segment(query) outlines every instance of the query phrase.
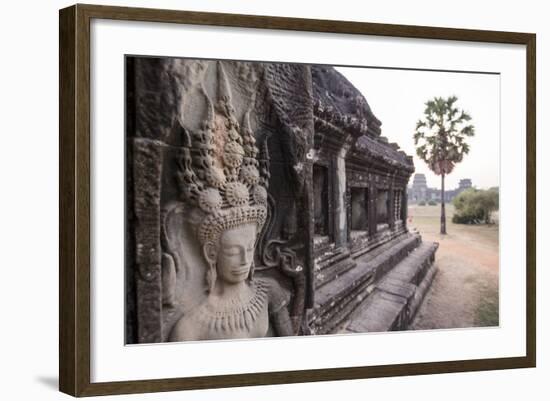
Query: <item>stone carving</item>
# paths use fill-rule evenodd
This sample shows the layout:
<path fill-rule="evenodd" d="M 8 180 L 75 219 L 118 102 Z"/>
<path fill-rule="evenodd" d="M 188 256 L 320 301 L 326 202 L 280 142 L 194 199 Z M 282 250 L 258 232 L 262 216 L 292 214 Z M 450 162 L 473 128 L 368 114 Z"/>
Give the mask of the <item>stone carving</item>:
<path fill-rule="evenodd" d="M 399 306 L 420 301 L 427 275 L 425 267 L 431 265 L 435 249 L 407 230 L 407 182 L 414 169 L 412 159 L 381 136 L 381 122 L 376 118 L 362 94 L 333 67 L 291 64 L 142 57 L 127 57 L 127 152 L 126 343 L 142 343 L 354 332 L 405 327 L 413 315 L 389 308 L 386 302 L 392 289 L 381 282 L 397 264 L 409 258 L 406 287 L 416 290 L 414 300 L 404 291 Z M 385 326 L 378 312 L 388 313 L 388 323 L 398 314 L 403 325 Z M 378 224 L 378 214 L 384 214 L 384 224 Z"/>
<path fill-rule="evenodd" d="M 267 191 L 268 181 L 264 169 L 260 169 L 258 153 L 247 110 L 241 125 L 237 120 L 231 100 L 230 88 L 222 65 L 218 62 L 218 102 L 214 106 L 203 87 L 201 92 L 207 101 L 207 114 L 200 130 L 192 132 L 182 128 L 183 142 L 178 179 L 184 201 L 189 207 L 188 218 L 194 221 L 195 233 L 206 267 L 204 278 L 204 296 L 201 302 L 186 310 L 173 327 L 169 336 L 170 341 L 259 337 L 270 334 L 269 316 L 274 317 L 270 332 L 279 335 L 291 334 L 290 322 L 284 301 L 277 296 L 276 286 L 263 279 L 253 279 L 254 269 L 253 260 L 256 243 L 267 216 Z M 173 295 L 175 267 L 167 255 L 163 267 L 166 292 L 164 298 L 165 304 L 172 305 L 176 302 Z"/>

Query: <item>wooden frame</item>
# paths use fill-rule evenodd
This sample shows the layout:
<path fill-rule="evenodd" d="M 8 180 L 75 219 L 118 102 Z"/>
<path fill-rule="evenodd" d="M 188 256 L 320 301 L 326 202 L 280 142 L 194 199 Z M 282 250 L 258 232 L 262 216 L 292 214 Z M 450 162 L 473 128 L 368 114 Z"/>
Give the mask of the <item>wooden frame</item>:
<path fill-rule="evenodd" d="M 536 38 L 534 34 L 336 21 L 146 9 L 86 5 L 76 5 L 60 11 L 60 207 L 60 287 L 59 386 L 61 391 L 74 396 L 84 396 L 271 384 L 366 378 L 529 367 L 534 367 L 536 362 L 536 280 L 535 273 L 536 231 L 536 149 L 535 129 L 536 113 L 535 58 Z M 90 118 L 90 22 L 92 18 L 193 24 L 234 27 L 357 34 L 399 37 L 520 44 L 526 46 L 527 87 L 527 174 L 526 259 L 527 289 L 526 357 L 518 357 L 454 361 L 278 372 L 114 382 L 90 383 Z"/>

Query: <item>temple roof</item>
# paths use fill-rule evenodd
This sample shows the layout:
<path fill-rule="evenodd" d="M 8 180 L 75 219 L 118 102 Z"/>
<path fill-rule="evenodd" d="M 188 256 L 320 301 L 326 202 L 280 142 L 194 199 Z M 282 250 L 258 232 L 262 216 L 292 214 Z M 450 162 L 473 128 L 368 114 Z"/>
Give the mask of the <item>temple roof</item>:
<path fill-rule="evenodd" d="M 333 68 L 335 67 L 315 65 L 311 67 L 315 117 L 333 125 L 337 128 L 350 134 L 356 138 L 354 149 L 357 153 L 361 153 L 370 158 L 374 158 L 382 161 L 386 164 L 403 168 L 409 171 L 414 171 L 414 166 L 411 157 L 405 154 L 396 143 L 388 143 L 387 138 L 381 136 L 381 123 L 375 115 L 363 94 L 356 88 L 340 73 Z"/>
<path fill-rule="evenodd" d="M 379 159 L 385 163 L 393 166 L 397 166 L 411 172 L 411 174 L 414 170 L 414 165 L 412 161 L 412 157 L 407 155 L 406 153 L 398 148 L 396 144 L 387 144 L 368 136 L 364 135 L 364 136 L 359 137 L 355 143 L 355 150 L 375 158 Z"/>
<path fill-rule="evenodd" d="M 368 125 L 372 125 L 373 134 L 379 134 L 381 122 L 376 117 L 373 113 L 366 99 L 344 76 L 332 67 L 326 66 L 311 66 L 313 93 L 316 102 L 321 104 L 325 108 L 331 108 L 337 113 L 359 119 L 368 121 Z"/>

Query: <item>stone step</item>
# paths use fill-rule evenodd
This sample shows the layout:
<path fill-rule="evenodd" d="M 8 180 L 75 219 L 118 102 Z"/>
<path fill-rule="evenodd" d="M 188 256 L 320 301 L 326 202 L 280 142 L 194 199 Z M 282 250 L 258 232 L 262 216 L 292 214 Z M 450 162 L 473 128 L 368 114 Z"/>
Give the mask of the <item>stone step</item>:
<path fill-rule="evenodd" d="M 346 249 L 342 248 L 338 248 L 338 249 L 330 251 L 331 252 L 326 252 L 319 256 L 315 260 L 315 268 L 316 272 L 321 272 L 336 263 L 341 261 L 345 259 L 350 259 L 351 253 Z"/>
<path fill-rule="evenodd" d="M 377 283 L 374 290 L 360 306 L 350 315 L 349 320 L 344 326 L 343 331 L 360 333 L 399 330 L 405 330 L 413 319 L 436 273 L 437 269 L 433 264 L 435 253 L 438 247 L 438 243 L 424 242 Z"/>
<path fill-rule="evenodd" d="M 340 248 L 331 252 L 326 252 L 325 254 L 318 256 L 315 260 L 315 285 L 317 289 L 343 275 L 348 270 L 356 266 L 357 261 L 361 261 L 361 258 L 353 258 L 348 250 Z M 379 255 L 383 252 L 395 246 L 405 239 L 409 238 L 412 234 L 405 233 L 377 247 L 372 247 L 368 257 L 373 258 Z M 327 253 L 331 255 L 327 259 L 326 255 Z"/>
<path fill-rule="evenodd" d="M 421 237 L 417 234 L 407 233 L 373 250 L 363 257 L 356 260 L 356 266 L 339 275 L 331 277 L 333 278 L 315 291 L 315 306 L 310 317 L 310 326 L 318 334 L 328 333 L 340 325 L 348 316 L 369 294 L 368 287 L 382 277 L 421 243 Z"/>
<path fill-rule="evenodd" d="M 338 251 L 333 253 L 327 258 L 325 254 L 315 260 L 315 287 L 319 288 L 331 281 L 336 277 L 343 274 L 356 265 L 355 261 L 351 258 L 351 254 L 348 249 L 339 248 Z"/>
<path fill-rule="evenodd" d="M 379 231 L 372 237 L 361 235 L 355 235 L 357 236 L 351 240 L 351 249 L 352 257 L 357 259 L 358 258 L 378 247 L 404 235 L 408 235 L 408 233 L 401 223 L 399 226 L 392 229 L 387 229 Z"/>

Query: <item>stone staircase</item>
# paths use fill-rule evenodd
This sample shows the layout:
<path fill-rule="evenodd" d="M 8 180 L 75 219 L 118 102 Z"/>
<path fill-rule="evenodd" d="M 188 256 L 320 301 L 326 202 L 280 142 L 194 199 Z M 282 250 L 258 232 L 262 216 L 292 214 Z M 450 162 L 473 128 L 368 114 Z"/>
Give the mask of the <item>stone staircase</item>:
<path fill-rule="evenodd" d="M 414 318 L 436 273 L 436 268 L 433 264 L 435 252 L 438 246 L 436 243 L 423 243 L 390 271 L 380 282 L 375 285 L 371 294 L 350 316 L 343 328 L 343 332 L 376 332 L 398 330 L 406 330 Z"/>
<path fill-rule="evenodd" d="M 350 251 L 346 248 L 335 248 L 333 244 L 331 247 L 327 249 L 319 256 L 315 260 L 315 287 L 318 288 L 328 283 L 333 281 L 350 269 L 356 266 L 356 262 L 352 259 Z"/>
<path fill-rule="evenodd" d="M 346 255 L 336 262 L 339 267 L 334 268 L 328 259 L 318 272 L 316 279 L 315 305 L 309 317 L 309 325 L 315 334 L 325 334 L 339 332 L 357 332 L 399 330 L 406 328 L 414 316 L 436 271 L 432 266 L 437 244 L 422 242 L 420 234 L 407 232 L 400 235 L 370 251 L 366 254 L 356 259 Z M 335 258 L 331 252 L 330 258 Z"/>

